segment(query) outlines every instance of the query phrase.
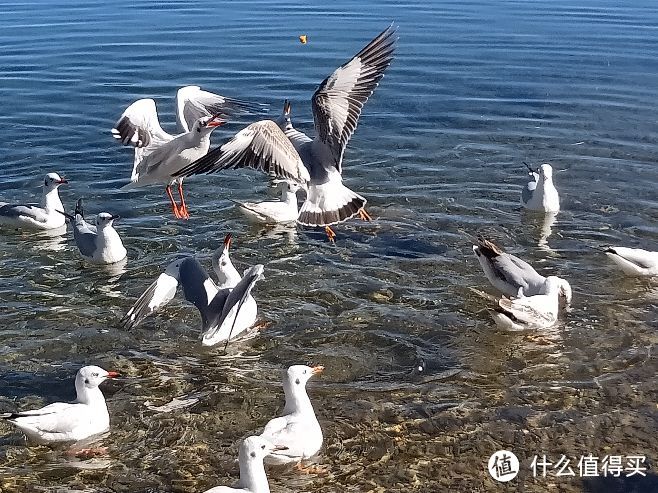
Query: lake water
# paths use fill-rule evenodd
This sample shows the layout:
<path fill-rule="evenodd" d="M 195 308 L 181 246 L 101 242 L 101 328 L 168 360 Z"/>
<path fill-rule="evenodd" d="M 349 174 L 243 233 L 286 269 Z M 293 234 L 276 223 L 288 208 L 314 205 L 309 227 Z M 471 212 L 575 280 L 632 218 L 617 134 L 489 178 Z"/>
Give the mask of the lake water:
<path fill-rule="evenodd" d="M 576 473 L 580 455 L 646 455 L 648 466 L 658 459 L 656 352 L 658 344 L 658 292 L 656 282 L 623 278 L 592 245 L 611 244 L 658 249 L 658 57 L 658 6 L 655 2 L 567 1 L 308 2 L 44 1 L 0 1 L 1 199 L 26 201 L 38 196 L 44 173 L 57 170 L 71 181 L 61 192 L 68 209 L 83 195 L 90 217 L 104 210 L 123 216 L 117 227 L 130 253 L 123 272 L 93 267 L 81 261 L 69 235 L 62 241 L 4 232 L 0 248 L 0 410 L 16 410 L 72 398 L 72 376 L 83 363 L 123 372 L 128 380 L 103 384 L 112 419 L 106 457 L 77 462 L 59 448 L 27 447 L 12 426 L 0 424 L 0 491 L 196 492 L 237 479 L 237 442 L 258 430 L 283 407 L 280 374 L 291 363 L 324 364 L 327 371 L 308 386 L 326 437 L 320 460 L 329 473 L 322 476 L 270 470 L 272 492 L 373 492 L 502 491 L 485 470 L 490 455 L 501 448 L 516 452 L 522 470 L 506 491 L 609 491 L 610 481 L 561 477 L 532 478 L 531 458 L 544 454 L 555 463 L 564 453 Z M 400 28 L 396 58 L 365 109 L 344 158 L 345 183 L 368 198 L 372 223 L 354 220 L 338 226 L 335 246 L 316 230 L 279 231 L 250 226 L 228 199 L 259 200 L 267 189 L 262 174 L 236 171 L 188 179 L 189 222 L 173 219 L 161 186 L 118 192 L 130 175 L 132 152 L 115 143 L 109 131 L 125 107 L 140 96 L 156 99 L 164 128 L 173 131 L 175 90 L 191 83 L 222 94 L 270 104 L 272 117 L 279 114 L 284 98 L 291 98 L 296 127 L 312 133 L 310 97 L 317 84 L 394 20 Z M 265 279 L 254 289 L 261 316 L 269 325 L 257 337 L 222 348 L 201 348 L 198 311 L 178 298 L 132 332 L 121 329 L 117 321 L 169 261 L 181 254 L 196 254 L 205 263 L 228 231 L 235 235 L 234 261 L 240 270 L 255 263 L 265 263 Z M 573 309 L 549 332 L 509 335 L 496 329 L 485 309 L 492 303 L 469 288 L 493 294 L 472 252 L 470 235 L 482 232 L 544 272 L 568 278 L 574 289 Z M 542 221 L 519 211 L 519 194 L 527 176 L 523 163 L 552 163 L 563 209 L 548 232 Z M 214 132 L 212 142 L 220 143 L 252 120 L 246 116 Z M 175 397 L 197 403 L 167 413 L 157 409 Z M 296 38 L 308 34 L 306 46 Z"/>

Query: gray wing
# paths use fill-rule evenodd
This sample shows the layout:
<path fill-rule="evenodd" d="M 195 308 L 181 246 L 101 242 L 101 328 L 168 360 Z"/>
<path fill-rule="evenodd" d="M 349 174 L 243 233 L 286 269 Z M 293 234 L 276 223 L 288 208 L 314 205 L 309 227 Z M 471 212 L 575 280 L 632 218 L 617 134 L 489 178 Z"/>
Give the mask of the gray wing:
<path fill-rule="evenodd" d="M 179 278 L 186 300 L 194 304 L 201 313 L 204 328 L 207 325 L 209 317 L 213 316 L 211 312 L 211 301 L 215 298 L 218 293 L 217 287 L 206 271 L 195 258 L 190 257 L 182 261 L 179 270 Z"/>
<path fill-rule="evenodd" d="M 45 222 L 48 220 L 44 210 L 38 206 L 30 205 L 17 205 L 5 204 L 0 207 L 0 216 L 18 219 L 22 217 L 29 218 L 38 222 Z"/>
<path fill-rule="evenodd" d="M 271 120 L 261 120 L 248 126 L 236 134 L 233 138 L 223 145 L 210 151 L 206 155 L 172 175 L 176 177 L 187 176 L 204 173 L 213 173 L 225 169 L 245 168 L 246 167 L 262 171 L 273 177 L 288 179 L 302 184 L 309 180 L 308 172 L 294 146 L 275 122 Z"/>
<path fill-rule="evenodd" d="M 538 177 L 537 173 L 529 173 L 533 181 L 528 182 L 522 189 L 522 197 L 521 199 L 523 204 L 527 204 L 531 200 L 537 185 Z"/>
<path fill-rule="evenodd" d="M 253 112 L 257 112 L 262 113 L 267 106 L 261 104 L 230 98 L 203 90 L 198 86 L 186 86 L 178 90 L 176 98 L 177 114 L 177 121 L 179 126 L 187 133 L 198 119 L 207 116 L 217 116 L 225 117 L 240 113 Z"/>
<path fill-rule="evenodd" d="M 336 168 L 341 172 L 341 163 L 344 150 L 357 125 L 364 104 L 372 94 L 392 60 L 397 38 L 394 35 L 397 29 L 392 25 L 376 37 L 349 61 L 337 69 L 321 83 L 312 98 L 312 107 L 317 137 L 314 146 L 323 145 L 329 148 Z"/>
<path fill-rule="evenodd" d="M 234 321 L 237 320 L 237 316 L 248 295 L 249 295 L 256 282 L 263 278 L 263 265 L 257 264 L 246 271 L 243 277 L 234 288 L 230 289 L 221 290 L 209 306 L 209 310 L 212 314 L 214 318 L 209 318 L 208 327 L 214 327 L 219 328 L 227 317 L 232 316 Z M 230 341 L 231 332 L 226 340 Z"/>
<path fill-rule="evenodd" d="M 76 221 L 74 228 L 74 239 L 77 246 L 82 255 L 85 256 L 92 257 L 97 248 L 96 243 L 97 236 L 96 232 L 90 230 L 87 223 L 83 220 L 81 222 L 85 224 L 80 224 Z"/>

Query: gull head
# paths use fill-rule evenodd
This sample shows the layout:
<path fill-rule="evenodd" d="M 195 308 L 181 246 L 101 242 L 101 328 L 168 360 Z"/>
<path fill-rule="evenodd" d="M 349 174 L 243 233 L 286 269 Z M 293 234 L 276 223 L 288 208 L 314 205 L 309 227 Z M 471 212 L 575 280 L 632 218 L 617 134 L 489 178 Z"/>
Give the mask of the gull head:
<path fill-rule="evenodd" d="M 572 290 L 570 286 L 569 282 L 562 278 L 556 277 L 558 284 L 558 290 L 559 296 L 564 298 L 565 303 L 568 305 L 572 302 Z"/>
<path fill-rule="evenodd" d="M 209 134 L 211 132 L 216 128 L 226 123 L 225 121 L 221 119 L 219 115 L 213 115 L 209 116 L 205 116 L 200 118 L 194 123 L 192 131 L 193 132 L 203 135 Z"/>
<path fill-rule="evenodd" d="M 551 165 L 547 163 L 543 164 L 539 167 L 539 171 L 540 175 L 545 179 L 543 180 L 549 180 L 549 182 L 552 178 L 553 170 Z"/>
<path fill-rule="evenodd" d="M 60 185 L 68 183 L 68 181 L 60 176 L 59 174 L 55 173 L 49 173 L 45 176 L 44 183 L 44 188 L 48 190 L 53 190 L 59 187 Z"/>
<path fill-rule="evenodd" d="M 250 436 L 245 439 L 240 446 L 239 453 L 239 458 L 240 462 L 247 461 L 247 462 L 256 461 L 262 462 L 265 457 L 275 451 L 280 450 L 286 450 L 287 447 L 273 444 L 266 439 L 260 436 Z"/>
<path fill-rule="evenodd" d="M 233 287 L 240 281 L 241 277 L 239 273 L 235 268 L 230 259 L 229 254 L 230 247 L 232 243 L 232 236 L 230 232 L 224 237 L 223 246 L 217 249 L 212 256 L 212 265 L 218 279 L 219 285 L 225 287 Z"/>
<path fill-rule="evenodd" d="M 108 378 L 114 378 L 119 376 L 118 372 L 111 371 L 107 371 L 97 366 L 85 366 L 79 370 L 76 376 L 76 389 L 81 388 L 85 388 L 92 389 L 97 387 Z"/>
<path fill-rule="evenodd" d="M 293 129 L 293 126 L 291 120 L 291 105 L 290 101 L 286 99 L 284 102 L 283 110 L 281 115 L 276 121 L 281 130 L 285 132 L 285 131 Z"/>
<path fill-rule="evenodd" d="M 320 373 L 324 370 L 324 366 L 316 366 L 312 367 L 304 365 L 293 365 L 288 368 L 284 381 L 286 383 L 293 389 L 300 387 L 303 388 L 311 377 Z"/>
<path fill-rule="evenodd" d="M 112 225 L 114 221 L 121 217 L 118 215 L 113 215 L 106 212 L 102 212 L 97 215 L 95 223 L 97 227 L 101 229 Z"/>

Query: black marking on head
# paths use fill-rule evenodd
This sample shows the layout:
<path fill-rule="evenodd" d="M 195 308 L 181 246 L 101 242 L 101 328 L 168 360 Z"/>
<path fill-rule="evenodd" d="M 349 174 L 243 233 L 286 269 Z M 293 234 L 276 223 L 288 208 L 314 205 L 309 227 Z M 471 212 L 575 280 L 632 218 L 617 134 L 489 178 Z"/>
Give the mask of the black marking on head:
<path fill-rule="evenodd" d="M 250 456 L 255 458 L 256 456 L 256 454 L 253 450 L 250 454 Z"/>
<path fill-rule="evenodd" d="M 85 379 L 85 384 L 89 384 L 90 383 L 89 379 Z"/>
<path fill-rule="evenodd" d="M 296 384 L 300 384 L 300 380 L 297 378 L 295 381 Z"/>
<path fill-rule="evenodd" d="M 262 445 L 261 448 L 263 450 L 265 450 L 266 446 L 264 445 Z"/>

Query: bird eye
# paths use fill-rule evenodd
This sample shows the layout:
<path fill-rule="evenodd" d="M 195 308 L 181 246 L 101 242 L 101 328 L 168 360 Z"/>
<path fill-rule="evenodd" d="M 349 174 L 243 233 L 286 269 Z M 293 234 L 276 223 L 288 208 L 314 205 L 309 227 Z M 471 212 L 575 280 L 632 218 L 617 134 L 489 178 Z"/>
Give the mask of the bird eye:
<path fill-rule="evenodd" d="M 256 453 L 252 451 L 250 454 L 251 457 L 256 457 Z"/>
<path fill-rule="evenodd" d="M 300 384 L 300 380 L 298 379 L 296 379 L 295 382 L 296 384 Z"/>
<path fill-rule="evenodd" d="M 265 450 L 266 446 L 264 445 L 262 445 L 261 448 L 263 450 Z"/>
<path fill-rule="evenodd" d="M 90 384 L 89 379 L 85 379 L 85 384 L 89 384 L 89 382 Z"/>
<path fill-rule="evenodd" d="M 304 370 L 303 373 L 306 374 L 307 372 L 307 370 Z"/>

